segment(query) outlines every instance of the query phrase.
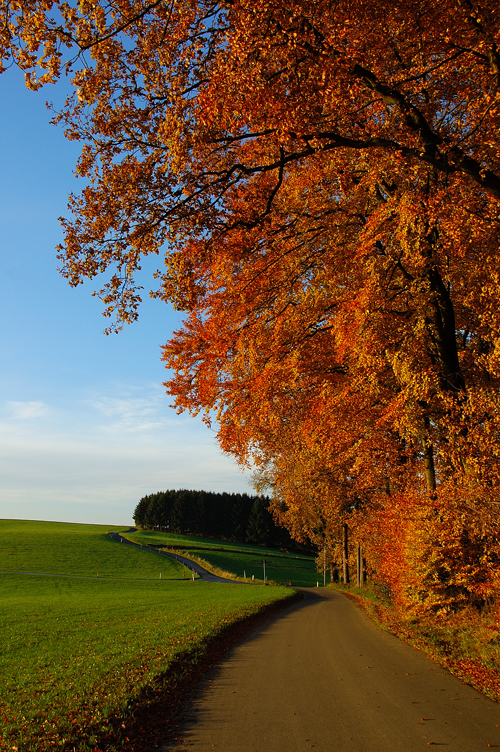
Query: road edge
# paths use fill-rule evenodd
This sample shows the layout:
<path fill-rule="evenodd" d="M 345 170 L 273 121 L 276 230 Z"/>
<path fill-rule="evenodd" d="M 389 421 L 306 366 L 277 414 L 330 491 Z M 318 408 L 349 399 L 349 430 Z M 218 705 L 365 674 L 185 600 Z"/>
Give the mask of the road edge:
<path fill-rule="evenodd" d="M 113 740 L 107 739 L 104 747 L 96 747 L 97 752 L 112 748 L 114 742 L 122 752 L 151 752 L 164 744 L 177 741 L 176 731 L 183 703 L 196 684 L 211 667 L 219 661 L 229 649 L 244 639 L 252 630 L 295 603 L 303 599 L 303 594 L 297 590 L 294 595 L 264 607 L 256 613 L 238 620 L 207 641 L 195 651 L 183 653 L 169 666 L 168 670 L 157 677 L 155 684 L 145 688 L 131 704 L 130 713 L 127 717 L 116 716 L 109 719 L 116 732 L 116 736 Z"/>
<path fill-rule="evenodd" d="M 384 618 L 382 613 L 374 603 L 359 593 L 348 592 L 342 589 L 335 589 L 335 591 L 346 596 L 358 608 L 377 626 L 423 654 L 437 665 L 447 670 L 464 684 L 472 687 L 489 699 L 500 704 L 500 670 L 490 668 L 478 661 L 459 659 L 452 653 L 448 654 L 433 652 L 417 632 L 411 629 L 411 625 L 399 620 L 395 611 L 392 619 Z"/>

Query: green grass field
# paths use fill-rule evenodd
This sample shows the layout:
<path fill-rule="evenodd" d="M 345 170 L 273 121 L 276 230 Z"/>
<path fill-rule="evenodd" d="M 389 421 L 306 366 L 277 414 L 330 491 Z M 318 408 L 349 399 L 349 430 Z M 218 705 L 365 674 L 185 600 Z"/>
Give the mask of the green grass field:
<path fill-rule="evenodd" d="M 206 583 L 201 581 L 182 580 L 182 567 L 147 549 L 138 549 L 110 540 L 107 530 L 122 531 L 126 528 L 34 522 L 0 521 L 0 570 L 54 573 L 44 577 L 25 574 L 0 574 L 0 632 L 2 636 L 0 652 L 0 750 L 4 751 L 31 752 L 53 749 L 86 751 L 121 749 L 116 739 L 117 721 L 133 711 L 135 701 L 146 687 L 154 685 L 178 655 L 191 651 L 194 661 L 208 639 L 239 619 L 292 594 L 291 589 Z M 158 580 L 159 561 L 165 577 L 168 566 L 172 579 Z"/>
<path fill-rule="evenodd" d="M 182 578 L 184 568 L 176 562 L 160 556 L 152 551 L 143 551 L 124 544 L 118 544 L 109 537 L 108 531 L 122 532 L 128 528 L 96 525 L 82 525 L 67 523 L 2 520 L 0 524 L 0 571 L 18 571 L 91 576 L 98 576 L 133 578 L 159 578 L 160 570 L 163 578 Z"/>
<path fill-rule="evenodd" d="M 266 562 L 266 576 L 269 580 L 280 583 L 292 583 L 292 586 L 303 587 L 314 587 L 320 578 L 316 570 L 316 563 L 313 557 L 288 553 L 255 545 L 213 540 L 200 537 L 143 530 L 132 533 L 127 533 L 126 537 L 133 541 L 150 546 L 162 546 L 174 549 L 182 553 L 187 557 L 191 554 L 202 559 L 212 566 L 241 578 L 245 576 L 249 579 L 254 575 L 255 579 L 263 580 L 263 558 Z"/>

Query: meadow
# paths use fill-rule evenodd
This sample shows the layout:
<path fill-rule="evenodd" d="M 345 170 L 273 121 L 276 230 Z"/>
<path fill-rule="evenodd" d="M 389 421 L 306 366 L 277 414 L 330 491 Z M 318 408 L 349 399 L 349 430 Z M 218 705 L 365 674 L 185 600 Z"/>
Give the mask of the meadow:
<path fill-rule="evenodd" d="M 133 578 L 159 578 L 159 574 L 162 569 L 162 577 L 181 578 L 183 567 L 175 561 L 170 561 L 163 557 L 159 561 L 159 556 L 124 545 L 119 545 L 109 537 L 109 532 L 122 532 L 128 529 L 123 527 L 50 522 L 40 522 L 9 520 L 1 520 L 0 525 L 0 571 L 17 571 L 88 576 L 98 576 Z"/>
<path fill-rule="evenodd" d="M 138 530 L 132 533 L 126 533 L 125 538 L 144 545 L 174 550 L 188 557 L 193 556 L 217 570 L 243 579 L 245 575 L 248 581 L 254 574 L 255 580 L 263 581 L 263 558 L 266 562 L 266 576 L 269 581 L 300 587 L 314 587 L 322 576 L 317 574 L 315 557 L 285 552 L 272 548 L 267 548 L 263 546 L 222 541 L 187 535 L 145 530 Z"/>
<path fill-rule="evenodd" d="M 139 700 L 147 689 L 172 680 L 167 671 L 180 656 L 189 654 L 194 663 L 203 655 L 207 641 L 233 623 L 293 594 L 289 588 L 216 584 L 182 579 L 184 567 L 150 550 L 123 545 L 108 538 L 110 530 L 125 532 L 127 528 L 18 521 L 0 521 L 0 596 L 3 602 L 0 614 L 1 651 L 0 658 L 0 747 L 1 751 L 32 752 L 52 749 L 85 751 L 127 749 L 123 720 L 137 710 Z M 21 572 L 47 572 L 43 577 Z M 159 580 L 159 564 L 164 572 Z"/>

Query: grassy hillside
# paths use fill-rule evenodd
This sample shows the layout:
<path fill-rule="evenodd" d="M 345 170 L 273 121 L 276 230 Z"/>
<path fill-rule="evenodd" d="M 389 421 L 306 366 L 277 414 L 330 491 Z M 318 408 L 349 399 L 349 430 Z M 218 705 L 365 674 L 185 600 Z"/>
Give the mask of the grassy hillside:
<path fill-rule="evenodd" d="M 291 554 L 275 549 L 254 545 L 215 540 L 186 535 L 163 533 L 155 531 L 139 530 L 134 533 L 127 533 L 126 538 L 145 545 L 169 548 L 182 552 L 186 556 L 193 555 L 204 560 L 210 565 L 241 578 L 245 576 L 249 579 L 254 575 L 256 579 L 263 580 L 263 558 L 266 562 L 266 575 L 269 580 L 284 583 L 292 582 L 292 586 L 303 587 L 314 587 L 319 579 L 314 558 L 310 556 Z"/>
<path fill-rule="evenodd" d="M 162 687 L 162 677 L 179 655 L 191 651 L 194 661 L 202 654 L 207 640 L 231 623 L 289 595 L 290 589 L 182 581 L 182 568 L 172 561 L 170 574 L 178 580 L 157 579 L 159 560 L 164 571 L 170 563 L 147 549 L 136 549 L 110 540 L 106 527 L 49 523 L 0 521 L 0 570 L 49 571 L 78 577 L 34 576 L 27 574 L 0 574 L 2 652 L 0 656 L 0 751 L 30 752 L 54 749 L 69 751 L 128 749 L 125 738 L 118 740 L 122 719 L 132 712 L 146 687 Z M 110 579 L 125 572 L 131 579 Z M 90 575 L 99 570 L 99 578 Z M 156 579 L 138 579 L 150 575 Z"/>
<path fill-rule="evenodd" d="M 109 537 L 108 531 L 122 532 L 128 528 L 97 525 L 83 525 L 67 523 L 0 520 L 0 571 L 18 571 L 91 576 L 100 576 L 134 578 L 159 578 L 159 572 L 162 571 L 162 578 L 183 578 L 183 567 L 175 561 L 160 557 L 153 552 L 144 551 L 125 545 L 118 544 Z"/>

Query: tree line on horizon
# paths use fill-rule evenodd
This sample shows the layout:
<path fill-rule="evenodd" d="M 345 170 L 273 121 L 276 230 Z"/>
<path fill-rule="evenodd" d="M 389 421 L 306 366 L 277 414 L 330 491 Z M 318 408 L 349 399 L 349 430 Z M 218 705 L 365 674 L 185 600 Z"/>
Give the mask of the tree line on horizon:
<path fill-rule="evenodd" d="M 160 530 L 172 533 L 186 534 L 221 539 L 243 543 L 247 542 L 261 545 L 292 549 L 297 547 L 286 529 L 277 525 L 268 509 L 271 500 L 267 497 L 236 493 L 221 493 L 182 489 L 159 492 L 144 496 L 136 506 L 133 517 L 137 527 Z"/>
<path fill-rule="evenodd" d="M 75 90 L 55 116 L 69 138 L 83 143 L 76 173 L 85 180 L 81 193 L 70 197 L 71 218 L 62 220 L 65 238 L 59 254 L 62 273 L 72 286 L 109 274 L 98 292 L 115 329 L 136 319 L 143 292 L 137 277 L 145 256 L 161 258 L 151 294 L 185 315 L 162 351 L 169 376 L 165 386 L 177 407 L 217 424 L 219 446 L 245 467 L 255 467 L 255 491 L 269 496 L 273 517 L 297 541 L 311 540 L 336 563 L 342 555 L 342 531 L 348 524 L 352 543 L 362 543 L 371 575 L 385 584 L 397 609 L 413 615 L 441 614 L 470 606 L 500 610 L 500 7 L 498 0 L 338 0 L 220 0 L 108 2 L 104 0 L 32 0 L 3 6 L 0 59 L 25 71 L 28 88 L 37 89 L 67 73 Z"/>

